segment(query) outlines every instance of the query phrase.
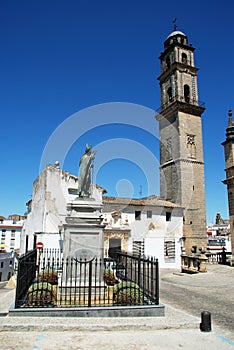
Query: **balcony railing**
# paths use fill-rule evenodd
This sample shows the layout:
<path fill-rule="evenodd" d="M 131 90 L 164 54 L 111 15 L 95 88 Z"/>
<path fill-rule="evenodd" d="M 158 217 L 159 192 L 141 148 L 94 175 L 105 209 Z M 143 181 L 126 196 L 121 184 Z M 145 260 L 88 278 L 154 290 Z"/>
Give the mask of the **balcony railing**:
<path fill-rule="evenodd" d="M 208 263 L 215 264 L 231 265 L 232 252 L 227 252 L 224 250 L 221 252 L 217 252 L 207 251 L 206 255 L 208 259 Z"/>
<path fill-rule="evenodd" d="M 181 61 L 176 60 L 178 59 L 172 58 L 170 59 L 170 63 L 164 62 L 161 65 L 161 74 L 165 73 L 166 72 L 171 69 L 173 69 L 176 64 L 190 66 L 188 67 L 193 68 L 197 69 L 193 66 L 192 60 L 187 58 L 182 58 Z"/>
<path fill-rule="evenodd" d="M 171 97 L 170 98 L 170 99 L 162 104 L 161 107 L 156 110 L 156 113 L 160 114 L 162 112 L 168 107 L 176 102 L 182 103 L 194 106 L 199 106 L 197 107 L 205 108 L 205 103 L 196 99 L 191 98 L 183 96 L 184 95 L 176 95 Z"/>

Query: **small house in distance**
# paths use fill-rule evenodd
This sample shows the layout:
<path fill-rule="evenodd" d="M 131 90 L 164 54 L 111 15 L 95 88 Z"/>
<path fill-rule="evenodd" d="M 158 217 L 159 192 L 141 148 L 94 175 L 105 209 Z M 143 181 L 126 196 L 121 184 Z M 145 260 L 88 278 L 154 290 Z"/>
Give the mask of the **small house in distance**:
<path fill-rule="evenodd" d="M 15 253 L 14 252 L 6 253 L 2 253 L 0 250 L 0 282 L 4 282 L 10 280 L 10 279 L 14 274 L 15 257 Z"/>
<path fill-rule="evenodd" d="M 22 216 L 15 214 L 16 215 L 11 215 L 7 218 L 0 216 L 0 251 L 4 252 L 8 252 L 15 251 L 19 252 L 20 246 L 20 238 L 23 225 L 26 216 Z"/>
<path fill-rule="evenodd" d="M 207 250 L 212 253 L 218 253 L 222 252 L 224 247 L 226 252 L 231 252 L 231 238 L 230 225 L 229 220 L 224 220 L 218 212 L 216 216 L 215 224 L 208 224 L 207 227 Z"/>
<path fill-rule="evenodd" d="M 15 214 L 5 218 L 4 216 L 0 216 L 0 282 L 8 281 L 14 273 L 15 264 L 15 260 L 16 254 L 18 254 L 20 250 L 20 245 L 21 233 L 24 221 L 26 217 Z"/>

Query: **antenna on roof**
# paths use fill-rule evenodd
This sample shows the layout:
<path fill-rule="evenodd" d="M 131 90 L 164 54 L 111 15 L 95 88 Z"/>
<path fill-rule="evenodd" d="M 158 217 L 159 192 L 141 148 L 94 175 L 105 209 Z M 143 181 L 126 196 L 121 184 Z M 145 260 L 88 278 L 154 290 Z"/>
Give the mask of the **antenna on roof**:
<path fill-rule="evenodd" d="M 142 194 L 142 185 L 140 185 L 139 195 L 141 198 Z"/>
<path fill-rule="evenodd" d="M 174 18 L 173 22 L 174 26 L 174 31 L 176 31 L 178 27 L 177 22 L 177 18 Z"/>

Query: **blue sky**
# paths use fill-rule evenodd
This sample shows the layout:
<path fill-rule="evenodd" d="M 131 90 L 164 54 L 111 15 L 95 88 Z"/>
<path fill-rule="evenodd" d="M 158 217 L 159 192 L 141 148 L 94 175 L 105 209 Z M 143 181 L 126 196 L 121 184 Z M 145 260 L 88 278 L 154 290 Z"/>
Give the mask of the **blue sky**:
<path fill-rule="evenodd" d="M 234 5 L 232 1 L 212 2 L 197 1 L 191 4 L 183 1 L 117 1 L 22 1 L 0 1 L 1 63 L 0 106 L 1 130 L 0 215 L 7 216 L 14 213 L 23 214 L 26 210 L 25 204 L 31 197 L 33 182 L 39 173 L 42 155 L 48 141 L 53 133 L 67 118 L 84 109 L 94 105 L 113 102 L 126 102 L 143 106 L 155 111 L 160 106 L 158 78 L 160 73 L 159 56 L 163 48 L 163 42 L 173 29 L 172 18 L 177 17 L 179 29 L 186 33 L 195 48 L 195 63 L 198 68 L 199 99 L 206 102 L 206 110 L 203 116 L 203 129 L 206 189 L 207 221 L 214 221 L 216 213 L 220 212 L 224 219 L 228 217 L 226 186 L 221 182 L 225 177 L 224 152 L 220 142 L 224 141 L 228 117 L 228 109 L 234 109 L 233 101 L 234 85 L 234 67 L 233 63 L 234 51 L 233 38 L 234 34 L 233 19 Z M 134 127 L 117 125 L 106 125 L 89 131 L 80 137 L 69 150 L 63 164 L 63 169 L 78 174 L 78 163 L 86 142 L 96 145 L 117 138 L 132 140 L 145 147 L 158 158 L 156 137 Z M 149 194 L 145 177 L 144 170 L 129 159 L 121 160 L 117 158 L 104 163 L 97 176 L 98 183 L 107 189 L 109 195 L 123 195 L 125 188 L 127 195 L 131 193 L 136 196 Z M 157 184 L 154 189 L 159 193 Z M 57 160 L 51 157 L 50 162 Z"/>

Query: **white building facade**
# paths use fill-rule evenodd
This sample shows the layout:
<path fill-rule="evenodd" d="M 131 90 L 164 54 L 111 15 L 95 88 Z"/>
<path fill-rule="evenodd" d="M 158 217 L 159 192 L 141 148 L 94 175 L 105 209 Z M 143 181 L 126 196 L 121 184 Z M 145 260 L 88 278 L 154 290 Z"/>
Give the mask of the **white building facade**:
<path fill-rule="evenodd" d="M 0 250 L 5 252 L 18 251 L 20 248 L 20 238 L 24 220 L 18 220 L 6 219 L 2 218 L 1 220 L 0 218 Z"/>
<path fill-rule="evenodd" d="M 231 244 L 231 240 L 230 225 L 227 219 L 226 222 L 215 224 L 208 224 L 207 227 L 207 248 L 210 252 L 215 253 L 221 253 L 224 247 L 227 253 L 232 251 Z"/>
<path fill-rule="evenodd" d="M 105 238 L 105 255 L 109 252 L 111 248 L 115 246 L 127 251 L 148 256 L 152 256 L 159 259 L 160 267 L 164 267 L 179 268 L 181 263 L 180 254 L 181 254 L 183 230 L 183 209 L 179 206 L 173 203 L 162 200 L 156 196 L 149 196 L 151 197 L 130 199 L 130 198 L 107 197 L 103 197 L 104 210 Z M 120 242 L 115 244 L 115 240 Z"/>
<path fill-rule="evenodd" d="M 98 186 L 92 185 L 92 196 L 98 201 L 103 203 L 103 223 L 105 224 L 104 235 L 104 256 L 109 256 L 111 249 L 121 249 L 125 251 L 152 256 L 159 259 L 160 267 L 164 267 L 179 268 L 182 243 L 183 229 L 183 208 L 173 203 L 161 200 L 156 196 L 138 199 L 111 197 L 103 196 L 105 190 Z M 21 254 L 36 247 L 36 242 L 42 242 L 45 248 L 62 248 L 63 236 L 63 227 L 67 214 L 67 204 L 77 199 L 78 178 L 59 168 L 58 166 L 48 165 L 34 182 L 33 187 L 32 201 L 28 205 L 28 215 L 23 227 L 21 239 Z"/>

